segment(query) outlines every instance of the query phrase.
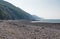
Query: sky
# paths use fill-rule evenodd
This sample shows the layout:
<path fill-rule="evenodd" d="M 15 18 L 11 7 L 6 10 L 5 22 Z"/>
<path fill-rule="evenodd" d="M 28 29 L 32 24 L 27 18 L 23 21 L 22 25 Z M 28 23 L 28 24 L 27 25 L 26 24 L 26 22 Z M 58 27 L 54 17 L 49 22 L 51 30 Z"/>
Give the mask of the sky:
<path fill-rule="evenodd" d="M 18 7 L 29 13 L 29 14 L 36 15 L 42 18 L 49 19 L 60 19 L 60 0 L 4 0 L 7 1 L 16 6 L 17 7 Z"/>

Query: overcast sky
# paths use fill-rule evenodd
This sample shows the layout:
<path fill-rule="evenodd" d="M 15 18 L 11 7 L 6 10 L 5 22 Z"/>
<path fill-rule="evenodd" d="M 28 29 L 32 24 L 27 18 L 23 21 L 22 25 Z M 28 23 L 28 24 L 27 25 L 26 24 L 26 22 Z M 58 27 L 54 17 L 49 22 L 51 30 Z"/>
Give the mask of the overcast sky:
<path fill-rule="evenodd" d="M 4 0 L 7 1 L 20 8 L 29 13 L 33 15 L 36 15 L 43 18 L 48 19 L 60 19 L 60 0 Z"/>

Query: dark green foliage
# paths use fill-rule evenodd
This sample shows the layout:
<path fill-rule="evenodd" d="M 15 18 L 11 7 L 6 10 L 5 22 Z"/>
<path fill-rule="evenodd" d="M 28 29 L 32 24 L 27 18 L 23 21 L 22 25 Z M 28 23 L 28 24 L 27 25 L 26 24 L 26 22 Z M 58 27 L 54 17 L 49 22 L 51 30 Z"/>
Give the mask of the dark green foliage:
<path fill-rule="evenodd" d="M 17 18 L 17 20 L 21 19 L 34 20 L 35 20 L 32 15 L 31 15 L 19 8 L 14 6 L 14 5 L 11 4 L 7 2 L 3 1 L 0 0 L 0 20 L 16 20 Z"/>

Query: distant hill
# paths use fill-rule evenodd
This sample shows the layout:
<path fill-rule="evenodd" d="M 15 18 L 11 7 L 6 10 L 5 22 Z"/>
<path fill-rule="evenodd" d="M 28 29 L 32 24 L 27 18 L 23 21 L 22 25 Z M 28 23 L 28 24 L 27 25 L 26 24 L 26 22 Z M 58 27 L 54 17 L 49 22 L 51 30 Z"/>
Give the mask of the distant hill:
<path fill-rule="evenodd" d="M 39 20 L 44 19 L 35 15 L 33 15 L 33 18 L 37 19 L 35 20 Z"/>
<path fill-rule="evenodd" d="M 31 15 L 19 8 L 14 6 L 14 5 L 11 4 L 5 1 L 1 0 L 0 1 L 0 20 L 17 20 L 24 19 L 31 20 L 35 20 L 32 15 Z"/>

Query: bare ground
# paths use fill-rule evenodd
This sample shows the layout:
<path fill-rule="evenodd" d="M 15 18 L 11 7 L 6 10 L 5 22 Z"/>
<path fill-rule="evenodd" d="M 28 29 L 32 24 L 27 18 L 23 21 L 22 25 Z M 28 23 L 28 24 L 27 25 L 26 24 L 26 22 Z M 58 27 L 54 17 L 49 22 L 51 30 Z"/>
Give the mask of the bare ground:
<path fill-rule="evenodd" d="M 34 23 L 36 24 L 30 23 L 25 23 L 18 21 L 12 22 L 14 21 L 0 21 L 0 39 L 60 39 L 60 28 L 59 30 L 60 24 L 57 23 L 53 24 L 49 23 L 51 24 L 47 23 Z M 54 26 L 54 27 L 53 28 L 53 26 Z"/>

